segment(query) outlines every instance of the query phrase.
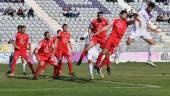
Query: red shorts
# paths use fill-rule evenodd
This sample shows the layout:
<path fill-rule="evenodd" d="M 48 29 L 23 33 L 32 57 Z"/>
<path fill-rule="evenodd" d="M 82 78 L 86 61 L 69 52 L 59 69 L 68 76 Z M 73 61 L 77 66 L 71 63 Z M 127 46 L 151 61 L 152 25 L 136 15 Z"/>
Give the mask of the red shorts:
<path fill-rule="evenodd" d="M 104 48 L 105 42 L 107 39 L 107 37 L 105 36 L 98 38 L 100 37 L 95 36 L 91 38 L 91 43 L 92 41 L 94 45 L 95 43 L 95 45 L 99 43 L 101 48 Z"/>
<path fill-rule="evenodd" d="M 38 57 L 40 61 L 38 62 L 42 62 L 47 63 L 53 65 L 57 64 L 56 63 L 55 59 L 48 56 L 43 56 L 39 55 Z"/>
<path fill-rule="evenodd" d="M 65 57 L 67 60 L 71 60 L 72 58 L 71 53 L 67 50 L 59 50 L 58 57 L 61 58 Z"/>
<path fill-rule="evenodd" d="M 15 50 L 14 53 L 14 59 L 18 59 L 20 56 L 24 58 L 27 62 L 32 63 L 31 57 L 30 56 L 27 51 L 28 50 L 21 50 L 23 51 L 19 50 Z"/>
<path fill-rule="evenodd" d="M 119 45 L 121 39 L 119 38 L 111 37 L 110 36 L 107 40 L 104 48 L 108 49 L 110 52 L 111 53 L 113 53 Z"/>

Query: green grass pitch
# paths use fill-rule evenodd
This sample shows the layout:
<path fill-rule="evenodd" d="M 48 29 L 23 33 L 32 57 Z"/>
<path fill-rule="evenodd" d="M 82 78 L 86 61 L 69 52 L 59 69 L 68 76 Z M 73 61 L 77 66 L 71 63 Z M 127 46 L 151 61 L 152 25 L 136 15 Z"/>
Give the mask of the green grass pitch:
<path fill-rule="evenodd" d="M 76 78 L 72 80 L 71 81 L 68 77 L 68 68 L 66 64 L 64 65 L 63 70 L 63 75 L 67 78 L 65 78 L 61 80 L 54 80 L 50 77 L 53 73 L 53 69 L 52 66 L 48 66 L 48 67 L 45 73 L 48 77 L 39 77 L 38 80 L 31 80 L 31 76 L 28 66 L 27 69 L 27 73 L 28 73 L 25 77 L 22 73 L 21 69 L 21 65 L 18 64 L 16 68 L 16 74 L 14 78 L 8 78 L 6 77 L 7 65 L 0 65 L 0 96 L 170 96 L 170 63 L 155 63 L 159 66 L 155 68 L 153 68 L 149 66 L 144 63 L 123 63 L 116 65 L 117 64 L 112 64 L 112 72 L 111 76 L 108 76 L 106 72 L 106 68 L 104 68 L 104 70 L 105 78 L 101 80 L 96 76 L 96 80 L 88 80 L 89 75 L 88 74 L 88 66 L 87 64 L 83 64 L 77 67 L 74 63 L 73 70 L 76 75 Z"/>

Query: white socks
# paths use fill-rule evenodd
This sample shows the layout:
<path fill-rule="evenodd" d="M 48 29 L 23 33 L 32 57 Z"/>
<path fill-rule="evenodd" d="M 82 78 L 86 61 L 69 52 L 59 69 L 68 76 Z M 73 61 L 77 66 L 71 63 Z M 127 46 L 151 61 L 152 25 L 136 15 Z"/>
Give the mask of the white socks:
<path fill-rule="evenodd" d="M 93 76 L 93 64 L 91 63 L 89 64 L 89 68 L 90 76 L 94 77 Z"/>
<path fill-rule="evenodd" d="M 117 50 L 115 54 L 115 59 L 119 59 L 120 54 Z"/>
<path fill-rule="evenodd" d="M 22 63 L 22 66 L 23 72 L 26 72 L 26 62 Z"/>
<path fill-rule="evenodd" d="M 155 45 L 150 45 L 148 51 L 148 61 L 152 61 L 152 49 L 154 46 Z"/>

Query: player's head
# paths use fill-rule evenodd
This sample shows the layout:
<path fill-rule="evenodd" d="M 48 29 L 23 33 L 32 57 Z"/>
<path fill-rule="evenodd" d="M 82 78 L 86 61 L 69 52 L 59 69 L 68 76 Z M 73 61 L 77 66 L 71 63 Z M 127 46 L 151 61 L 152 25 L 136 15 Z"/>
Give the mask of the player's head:
<path fill-rule="evenodd" d="M 61 30 L 57 30 L 57 34 L 60 34 L 58 33 L 62 31 Z"/>
<path fill-rule="evenodd" d="M 68 25 L 67 24 L 63 24 L 62 27 L 64 32 L 68 32 Z"/>
<path fill-rule="evenodd" d="M 155 3 L 151 2 L 149 2 L 147 6 L 146 10 L 149 14 L 155 7 Z"/>
<path fill-rule="evenodd" d="M 97 15 L 98 20 L 101 21 L 103 17 L 103 12 L 98 12 Z"/>
<path fill-rule="evenodd" d="M 136 13 L 135 12 L 133 16 L 136 21 L 139 15 Z"/>
<path fill-rule="evenodd" d="M 22 26 L 21 28 L 21 32 L 24 33 L 26 33 L 26 26 Z"/>
<path fill-rule="evenodd" d="M 120 18 L 124 20 L 127 18 L 128 14 L 126 10 L 122 10 L 120 13 Z"/>
<path fill-rule="evenodd" d="M 18 32 L 21 32 L 22 26 L 20 24 L 17 28 Z"/>
<path fill-rule="evenodd" d="M 47 40 L 49 40 L 51 37 L 50 31 L 49 33 L 47 30 L 44 34 L 44 38 Z"/>

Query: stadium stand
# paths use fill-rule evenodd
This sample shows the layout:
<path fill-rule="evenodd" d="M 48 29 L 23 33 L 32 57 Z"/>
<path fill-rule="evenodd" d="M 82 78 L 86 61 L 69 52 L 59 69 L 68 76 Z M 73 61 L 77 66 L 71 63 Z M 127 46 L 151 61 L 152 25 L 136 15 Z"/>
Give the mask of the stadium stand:
<path fill-rule="evenodd" d="M 91 20 L 96 17 L 96 13 L 99 11 L 103 11 L 105 13 L 105 17 L 108 18 L 109 22 L 112 22 L 112 19 L 118 17 L 119 12 L 123 9 L 118 3 L 108 2 L 106 1 L 108 0 L 34 0 L 43 10 L 46 13 L 60 25 L 67 23 L 70 27 L 70 29 L 72 36 L 77 42 L 74 47 L 77 48 L 74 50 L 78 51 L 82 50 L 84 46 L 84 42 L 80 41 L 79 40 L 80 35 L 87 31 L 87 29 Z M 3 10 L 8 7 L 11 6 L 15 9 L 19 8 L 21 6 L 24 8 L 29 9 L 29 7 L 27 3 L 24 5 L 20 3 L 8 3 L 4 2 L 1 0 L 0 3 L 0 10 L 1 16 L 0 14 L 0 19 L 2 23 L 0 25 L 1 30 L 0 31 L 1 37 L 0 41 L 3 42 L 7 42 L 9 38 L 11 38 L 16 30 L 16 26 L 20 24 L 24 24 L 24 25 L 28 26 L 28 33 L 32 35 L 31 36 L 32 42 L 37 42 L 41 37 L 43 32 L 48 30 L 53 32 L 53 33 L 57 30 L 51 29 L 51 27 L 47 23 L 36 14 L 35 13 L 35 17 L 30 19 L 26 18 L 25 19 L 18 17 L 14 17 L 14 20 L 11 16 L 2 15 Z M 154 17 L 152 21 L 157 25 L 159 25 L 165 31 L 167 35 L 170 35 L 169 33 L 170 33 L 168 29 L 170 26 L 168 23 L 162 22 L 156 22 L 156 18 L 160 12 L 160 10 L 169 12 L 169 6 L 162 4 L 159 5 L 157 2 L 157 9 L 154 13 Z M 132 46 L 128 47 L 125 51 L 147 51 L 147 47 L 148 45 L 144 43 L 145 42 L 139 39 L 137 39 Z M 64 8 L 68 8 L 73 10 L 75 9 L 79 11 L 80 13 L 78 17 L 74 18 L 66 18 L 63 14 Z M 130 2 L 127 4 L 138 10 L 143 6 L 144 6 L 144 3 L 140 2 Z M 156 40 L 159 44 L 164 42 L 161 36 L 159 36 L 155 35 Z M 122 41 L 123 41 L 123 46 L 124 44 L 129 32 L 127 32 L 127 33 Z M 128 30 L 132 29 L 130 27 Z M 141 42 L 142 44 L 144 46 L 141 46 Z M 111 30 L 107 31 L 110 32 L 110 31 Z"/>
<path fill-rule="evenodd" d="M 99 11 L 102 11 L 106 13 L 105 15 L 109 20 L 111 22 L 113 18 L 118 17 L 118 14 L 122 9 L 119 5 L 107 2 L 104 0 L 47 0 L 35 0 L 44 10 L 47 13 L 61 25 L 65 23 L 66 23 L 70 26 L 70 30 L 72 35 L 74 39 L 78 39 L 75 41 L 79 41 L 80 34 L 82 34 L 85 32 L 87 32 L 87 29 L 91 20 L 96 17 L 96 13 Z M 79 10 L 80 14 L 78 18 L 67 18 L 62 14 L 65 7 Z M 83 46 L 79 47 L 75 47 L 77 48 L 79 48 L 75 50 L 79 51 L 83 49 L 84 45 L 83 41 L 78 43 Z M 50 6 L 52 7 L 47 7 L 47 5 Z"/>
<path fill-rule="evenodd" d="M 3 15 L 3 12 L 5 11 L 1 11 L 0 18 L 0 30 L 1 28 L 0 32 L 0 36 L 1 36 L 0 42 L 8 42 L 9 38 L 12 38 L 16 32 L 17 31 L 16 27 L 19 25 L 26 25 L 28 28 L 28 34 L 32 35 L 31 36 L 32 43 L 33 42 L 37 42 L 41 38 L 44 31 L 52 31 L 52 29 L 50 29 L 50 28 L 45 22 L 35 15 L 35 17 L 33 18 L 28 19 L 27 17 L 24 18 L 17 16 L 12 17 L 7 15 Z M 9 7 L 10 5 L 13 9 L 17 10 L 20 6 L 21 7 L 28 10 L 30 7 L 26 5 L 24 5 L 21 3 L 14 3 L 2 2 L 1 0 L 0 5 L 0 9 L 5 9 Z"/>

